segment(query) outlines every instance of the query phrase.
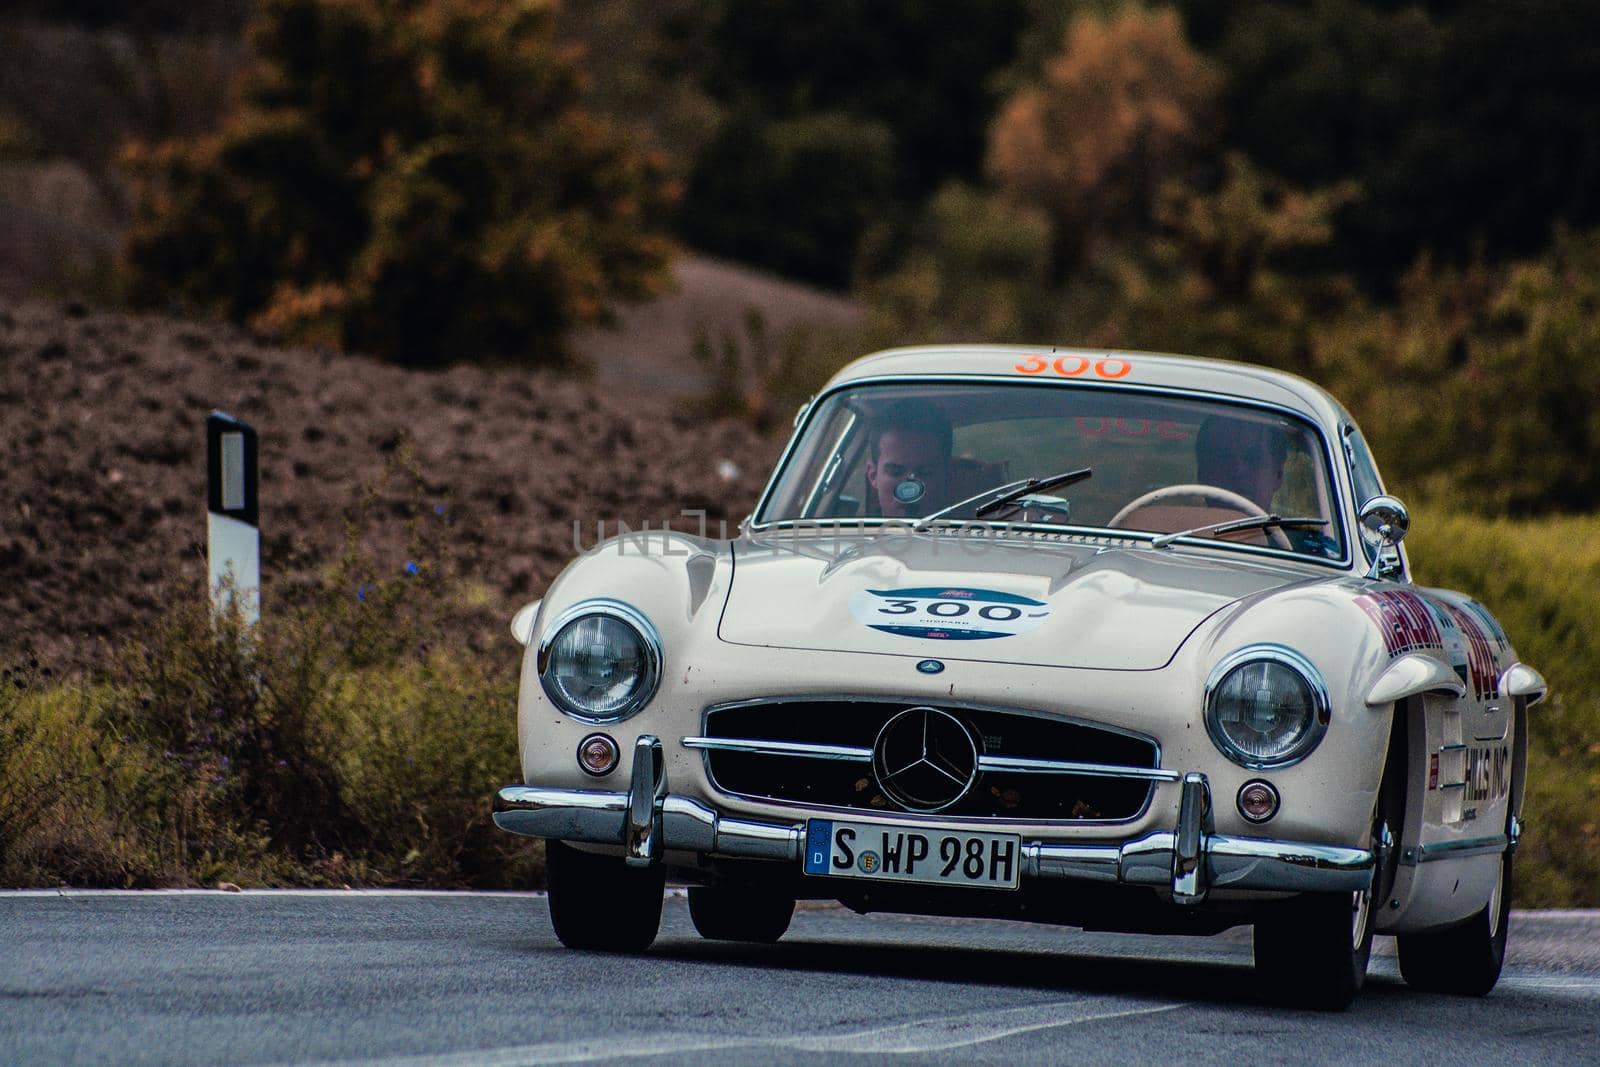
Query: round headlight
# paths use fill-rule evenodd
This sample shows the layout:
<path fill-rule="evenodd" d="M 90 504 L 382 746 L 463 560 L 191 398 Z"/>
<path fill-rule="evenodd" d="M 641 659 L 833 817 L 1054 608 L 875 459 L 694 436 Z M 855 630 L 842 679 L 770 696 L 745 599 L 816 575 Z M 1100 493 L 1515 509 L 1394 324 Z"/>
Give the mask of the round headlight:
<path fill-rule="evenodd" d="M 1279 646 L 1252 646 L 1228 656 L 1215 668 L 1206 686 L 1205 723 L 1215 745 L 1231 760 L 1248 768 L 1274 768 L 1294 764 L 1309 754 L 1321 740 L 1329 720 L 1329 698 L 1324 682 L 1314 666 L 1300 654 Z"/>
<path fill-rule="evenodd" d="M 540 643 L 537 663 L 541 681 L 549 698 L 566 713 L 585 722 L 616 722 L 640 710 L 653 697 L 661 671 L 661 642 L 649 620 L 630 606 L 617 601 L 595 600 L 578 603 L 555 620 Z"/>

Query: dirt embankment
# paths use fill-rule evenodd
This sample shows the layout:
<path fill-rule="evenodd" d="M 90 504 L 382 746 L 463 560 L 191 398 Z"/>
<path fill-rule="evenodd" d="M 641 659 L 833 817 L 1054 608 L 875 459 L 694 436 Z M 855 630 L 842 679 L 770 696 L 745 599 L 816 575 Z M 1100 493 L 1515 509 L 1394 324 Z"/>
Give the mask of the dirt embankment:
<path fill-rule="evenodd" d="M 623 402 L 604 362 L 591 382 L 518 370 L 460 367 L 437 373 L 410 372 L 359 357 L 265 346 L 233 328 L 25 302 L 0 306 L 0 656 L 28 647 L 63 668 L 92 666 L 156 615 L 177 588 L 197 588 L 205 573 L 204 418 L 218 408 L 252 423 L 261 433 L 261 514 L 264 598 L 268 609 L 315 582 L 345 545 L 345 513 L 409 449 L 421 479 L 392 478 L 358 532 L 380 562 L 400 569 L 408 561 L 408 506 L 419 504 L 426 521 L 447 524 L 457 569 L 484 594 L 459 638 L 480 647 L 502 640 L 510 611 L 539 592 L 574 554 L 574 519 L 592 544 L 595 520 L 662 521 L 689 507 L 734 525 L 754 501 L 778 447 L 738 424 L 694 425 L 665 403 Z"/>

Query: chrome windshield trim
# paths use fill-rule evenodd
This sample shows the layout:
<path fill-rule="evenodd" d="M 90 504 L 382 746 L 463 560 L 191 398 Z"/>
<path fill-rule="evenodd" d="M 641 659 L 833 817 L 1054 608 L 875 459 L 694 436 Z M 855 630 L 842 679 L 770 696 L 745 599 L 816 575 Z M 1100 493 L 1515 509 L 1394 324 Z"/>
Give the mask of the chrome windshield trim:
<path fill-rule="evenodd" d="M 869 748 L 757 739 L 719 738 L 700 736 L 682 737 L 681 746 L 701 750 L 717 750 L 841 761 L 871 763 L 873 751 Z"/>
<path fill-rule="evenodd" d="M 1038 545 L 1037 534 L 1060 535 L 1060 540 L 1043 543 L 1083 545 L 1088 542 L 1125 542 L 1129 548 L 1152 547 L 1154 538 L 1171 535 L 1118 528 L 1000 520 L 940 518 L 925 527 L 914 527 L 909 520 L 877 517 L 842 517 L 774 520 L 763 524 L 750 524 L 745 535 L 751 540 L 787 533 L 801 536 L 812 533 L 839 538 L 859 536 L 862 542 L 868 542 L 888 533 L 931 537 L 937 531 L 981 529 L 984 536 L 999 538 L 1017 534 L 1016 540 Z M 1346 561 L 1280 549 L 1267 545 L 1252 545 L 1199 537 L 1184 537 L 1162 547 L 1219 550 L 1229 553 L 1245 550 L 1251 555 L 1298 564 L 1309 564 L 1341 571 L 1348 569 Z"/>
<path fill-rule="evenodd" d="M 1033 774 L 1058 774 L 1168 782 L 1180 782 L 1183 778 L 1182 773 L 1176 771 L 1128 766 L 1093 764 L 1038 758 L 983 755 L 979 760 L 979 771 Z"/>
<path fill-rule="evenodd" d="M 1320 442 L 1332 486 L 1354 493 L 1349 481 L 1341 479 L 1341 449 L 1337 453 L 1317 415 L 1284 404 L 1201 389 L 1094 381 L 1030 379 L 1020 381 L 1016 375 L 946 373 L 921 375 L 889 374 L 845 380 L 814 396 L 778 458 L 756 504 L 741 528 L 750 533 L 768 530 L 778 524 L 817 521 L 812 519 L 770 519 L 758 522 L 756 517 L 764 514 L 782 472 L 824 401 L 835 393 L 868 385 L 935 382 L 997 384 L 1021 387 L 1071 388 L 1180 397 L 1214 401 L 1287 415 L 1311 427 Z M 1341 557 L 1334 559 L 1249 545 L 1214 542 L 1205 546 L 1228 552 L 1271 555 L 1350 570 L 1355 567 L 1352 537 L 1357 536 L 1347 527 L 1345 511 L 1346 501 L 1340 501 L 1329 523 L 1336 528 L 1343 551 Z M 1128 531 L 1112 530 L 1110 536 L 1119 536 Z M 1349 503 L 1348 509 L 1353 515 L 1356 507 Z M 1037 524 L 1039 528 L 1050 529 L 1049 524 Z"/>

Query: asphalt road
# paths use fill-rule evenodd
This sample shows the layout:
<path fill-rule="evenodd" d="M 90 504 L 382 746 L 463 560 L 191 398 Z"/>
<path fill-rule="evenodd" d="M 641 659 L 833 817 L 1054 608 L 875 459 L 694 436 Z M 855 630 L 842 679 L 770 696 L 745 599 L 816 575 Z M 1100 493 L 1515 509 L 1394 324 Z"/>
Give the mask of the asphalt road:
<path fill-rule="evenodd" d="M 1411 993 L 1399 980 L 1389 939 L 1380 938 L 1367 990 L 1343 1015 L 1292 1012 L 1262 1003 L 1249 966 L 1249 933 L 1183 939 L 1097 935 L 1012 923 L 860 916 L 835 908 L 802 911 L 777 947 L 704 942 L 693 932 L 682 897 L 668 899 L 661 940 L 642 959 L 567 951 L 553 939 L 543 899 L 531 895 L 194 893 L 0 895 L 0 1063 L 376 1063 L 472 1065 L 610 1061 L 776 1064 L 817 1060 L 929 1062 L 1440 1062 L 1600 1063 L 1600 912 L 1516 913 L 1507 972 L 1490 998 L 1464 999 Z"/>

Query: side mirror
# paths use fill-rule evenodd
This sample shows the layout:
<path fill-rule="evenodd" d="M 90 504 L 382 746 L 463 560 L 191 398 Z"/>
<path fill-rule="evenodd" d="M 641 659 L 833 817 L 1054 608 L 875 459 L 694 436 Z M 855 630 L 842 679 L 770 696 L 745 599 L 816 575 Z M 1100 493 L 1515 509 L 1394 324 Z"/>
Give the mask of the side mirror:
<path fill-rule="evenodd" d="M 1405 537 L 1409 528 L 1409 512 L 1401 501 L 1392 496 L 1381 495 L 1364 502 L 1359 513 L 1359 519 L 1364 530 L 1377 539 L 1379 547 L 1368 575 L 1371 579 L 1390 578 L 1400 573 L 1401 567 L 1399 555 L 1394 549 Z"/>

